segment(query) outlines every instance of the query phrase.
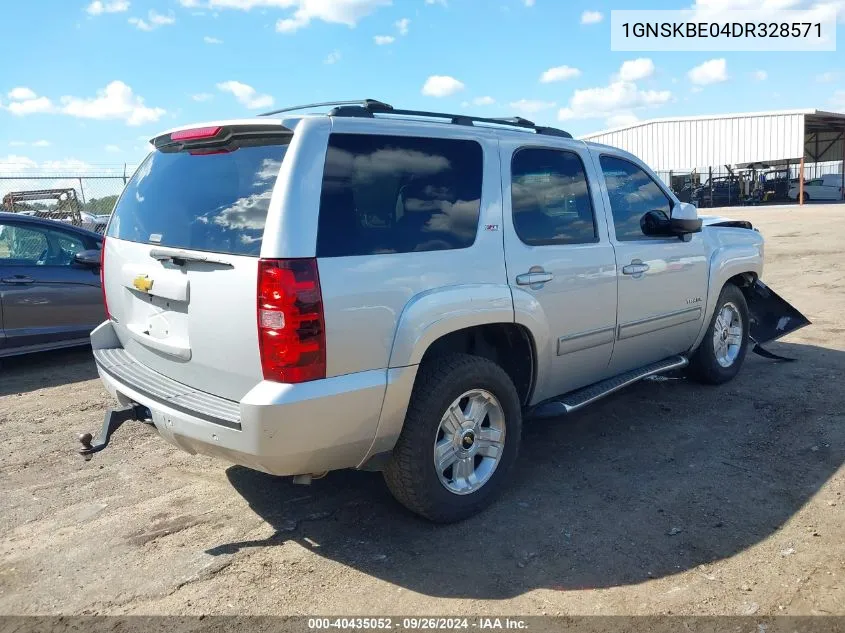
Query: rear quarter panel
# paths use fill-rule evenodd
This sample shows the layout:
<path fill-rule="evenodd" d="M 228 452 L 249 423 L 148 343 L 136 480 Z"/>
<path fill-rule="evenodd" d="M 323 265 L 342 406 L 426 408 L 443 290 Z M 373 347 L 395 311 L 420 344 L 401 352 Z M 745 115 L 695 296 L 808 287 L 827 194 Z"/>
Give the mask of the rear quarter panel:
<path fill-rule="evenodd" d="M 501 194 L 498 143 L 496 137 L 464 133 L 458 126 L 442 131 L 442 138 L 464 138 L 480 142 L 483 153 L 483 178 L 480 214 L 475 242 L 469 248 L 439 251 L 319 258 L 318 263 L 325 314 L 327 349 L 327 375 L 332 376 L 366 370 L 407 365 L 418 362 L 434 330 L 425 333 L 430 327 L 441 328 L 444 333 L 472 323 L 464 317 L 467 309 L 487 310 L 495 306 L 494 313 L 484 322 L 513 321 L 513 310 L 507 285 L 503 251 Z M 405 123 L 394 128 L 387 124 L 378 127 L 378 134 L 432 136 L 432 125 L 414 127 Z M 343 132 L 374 132 L 370 124 L 356 130 L 356 121 L 345 119 Z"/>

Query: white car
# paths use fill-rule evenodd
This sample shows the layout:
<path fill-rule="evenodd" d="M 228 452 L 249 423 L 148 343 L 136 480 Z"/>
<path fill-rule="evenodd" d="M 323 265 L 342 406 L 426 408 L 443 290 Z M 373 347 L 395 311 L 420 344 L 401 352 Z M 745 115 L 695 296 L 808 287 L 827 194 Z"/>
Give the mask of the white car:
<path fill-rule="evenodd" d="M 804 182 L 804 201 L 817 200 L 840 200 L 843 198 L 842 179 L 842 174 L 826 174 L 820 177 Z M 799 191 L 798 184 L 790 188 L 788 195 L 791 199 L 798 200 Z"/>

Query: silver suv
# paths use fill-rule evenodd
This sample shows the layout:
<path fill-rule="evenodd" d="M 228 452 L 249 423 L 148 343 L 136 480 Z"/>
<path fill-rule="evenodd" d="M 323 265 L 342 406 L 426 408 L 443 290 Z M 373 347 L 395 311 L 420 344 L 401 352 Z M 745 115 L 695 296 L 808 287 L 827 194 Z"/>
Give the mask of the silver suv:
<path fill-rule="evenodd" d="M 155 148 L 136 172 L 117 203 L 106 233 L 102 271 L 108 318 L 91 336 L 100 377 L 121 406 L 109 412 L 99 437 L 83 436 L 83 454 L 100 451 L 121 422 L 138 419 L 152 424 L 165 439 L 188 452 L 212 455 L 255 469 L 308 482 L 313 474 L 344 468 L 382 470 L 390 490 L 408 509 L 435 521 L 455 521 L 481 510 L 500 492 L 518 453 L 523 415 L 566 413 L 646 376 L 689 366 L 689 374 L 707 383 L 722 383 L 738 373 L 756 326 L 758 343 L 781 336 L 807 320 L 760 283 L 764 241 L 747 223 L 716 220 L 703 229 L 694 207 L 682 203 L 638 158 L 614 148 L 576 141 L 568 133 L 520 119 L 492 119 L 402 110 L 371 100 L 337 104 L 327 113 L 293 116 L 287 110 L 252 119 L 217 122 L 171 130 L 153 139 Z"/>

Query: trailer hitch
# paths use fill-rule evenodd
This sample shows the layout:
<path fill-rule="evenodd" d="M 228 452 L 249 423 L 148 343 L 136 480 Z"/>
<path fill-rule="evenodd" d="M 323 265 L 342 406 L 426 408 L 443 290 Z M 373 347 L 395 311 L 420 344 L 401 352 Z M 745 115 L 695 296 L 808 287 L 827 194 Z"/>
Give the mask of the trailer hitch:
<path fill-rule="evenodd" d="M 89 461 L 94 454 L 102 450 L 109 444 L 112 435 L 124 422 L 132 420 L 146 420 L 151 419 L 151 414 L 148 408 L 138 404 L 133 403 L 124 407 L 110 410 L 106 412 L 102 428 L 95 441 L 91 433 L 84 433 L 79 436 L 79 441 L 82 445 L 78 452 Z"/>

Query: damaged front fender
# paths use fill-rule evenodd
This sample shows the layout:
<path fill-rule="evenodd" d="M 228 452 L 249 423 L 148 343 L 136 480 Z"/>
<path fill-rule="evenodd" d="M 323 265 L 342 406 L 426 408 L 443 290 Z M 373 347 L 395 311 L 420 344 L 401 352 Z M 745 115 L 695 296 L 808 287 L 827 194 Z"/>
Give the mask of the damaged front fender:
<path fill-rule="evenodd" d="M 776 340 L 811 323 L 802 313 L 758 279 L 754 284 L 744 288 L 750 317 L 750 337 L 756 345 L 754 351 L 766 357 L 780 358 L 758 347 L 761 344 Z"/>

